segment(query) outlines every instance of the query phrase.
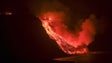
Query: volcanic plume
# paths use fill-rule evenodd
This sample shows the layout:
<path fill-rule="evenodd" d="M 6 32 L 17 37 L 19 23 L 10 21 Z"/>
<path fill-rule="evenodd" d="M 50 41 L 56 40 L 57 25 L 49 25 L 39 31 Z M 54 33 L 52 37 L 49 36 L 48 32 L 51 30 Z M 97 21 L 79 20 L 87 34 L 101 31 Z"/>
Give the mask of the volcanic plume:
<path fill-rule="evenodd" d="M 42 25 L 46 32 L 49 36 L 51 39 L 55 40 L 61 50 L 62 49 L 65 53 L 70 54 L 80 54 L 87 53 L 88 50 L 87 47 L 91 42 L 93 42 L 96 32 L 95 26 L 94 22 L 96 19 L 94 15 L 90 15 L 88 18 L 81 20 L 81 18 L 78 22 L 77 20 L 77 23 L 74 23 L 74 30 L 70 30 L 68 26 L 69 25 L 67 25 L 63 22 L 73 20 L 71 19 L 67 19 L 71 17 L 70 16 L 68 13 L 69 13 L 68 8 L 58 2 L 54 2 L 50 3 L 47 2 L 45 3 L 42 5 L 41 4 L 41 9 L 38 15 L 36 16 L 41 20 L 42 24 Z"/>

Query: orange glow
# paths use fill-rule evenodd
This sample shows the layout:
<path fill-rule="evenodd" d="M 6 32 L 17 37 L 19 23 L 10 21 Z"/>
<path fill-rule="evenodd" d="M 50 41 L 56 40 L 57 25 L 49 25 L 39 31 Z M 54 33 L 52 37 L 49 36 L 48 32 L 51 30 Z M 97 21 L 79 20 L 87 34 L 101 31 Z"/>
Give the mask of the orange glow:
<path fill-rule="evenodd" d="M 7 12 L 9 11 L 5 12 L 5 15 L 12 15 L 12 12 Z"/>
<path fill-rule="evenodd" d="M 70 31 L 66 28 L 68 27 L 62 22 L 64 18 L 64 15 L 66 15 L 62 12 L 45 12 L 47 13 L 43 13 L 39 16 L 38 16 L 42 23 L 42 25 L 44 28 L 46 32 L 49 36 L 51 39 L 55 40 L 57 44 L 58 44 L 60 49 L 62 49 L 65 53 L 70 54 L 80 54 L 87 53 L 88 49 L 87 48 L 88 45 L 93 41 L 95 33 L 95 28 L 93 23 L 89 18 L 84 21 L 81 26 L 83 28 L 81 28 L 82 30 L 76 33 L 79 35 L 76 35 L 76 34 L 69 32 Z"/>

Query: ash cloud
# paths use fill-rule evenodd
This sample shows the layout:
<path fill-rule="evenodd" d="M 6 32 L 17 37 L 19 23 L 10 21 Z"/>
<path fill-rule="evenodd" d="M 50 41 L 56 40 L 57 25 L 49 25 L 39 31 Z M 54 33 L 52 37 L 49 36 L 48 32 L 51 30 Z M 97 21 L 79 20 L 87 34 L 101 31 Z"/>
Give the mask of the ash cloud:
<path fill-rule="evenodd" d="M 93 14 L 90 13 L 89 15 L 88 13 L 86 14 L 85 10 L 84 13 L 82 9 L 81 12 L 83 12 L 81 15 L 80 11 L 78 11 L 76 12 L 67 6 L 61 3 L 56 0 L 47 0 L 45 1 L 40 1 L 37 7 L 38 8 L 32 8 L 30 9 L 35 10 L 34 12 L 35 16 L 37 16 L 42 22 L 43 18 L 42 17 L 42 21 L 41 18 L 41 17 L 46 16 L 46 17 L 50 16 L 55 20 L 51 20 L 50 18 L 51 22 L 48 22 L 50 27 L 58 34 L 64 38 L 68 41 L 72 43 L 69 44 L 72 45 L 72 46 L 77 48 L 77 47 L 85 45 L 87 46 L 92 42 L 94 41 L 94 36 L 95 38 L 96 33 L 99 28 L 97 26 L 99 25 L 97 24 L 98 20 L 97 17 Z"/>
<path fill-rule="evenodd" d="M 64 29 L 68 30 L 68 32 L 72 33 L 78 36 L 79 36 L 79 32 L 83 30 L 83 26 L 82 26 L 85 21 L 89 20 L 89 21 L 93 24 L 89 26 L 91 26 L 95 29 L 94 30 L 92 33 L 94 32 L 94 35 L 96 33 L 95 28 L 96 22 L 97 20 L 94 14 L 87 14 L 82 13 L 82 11 L 84 11 L 86 13 L 84 10 L 81 10 L 81 12 L 80 11 L 75 12 L 74 10 L 61 3 L 57 0 L 44 0 L 42 1 L 38 1 L 38 3 L 35 8 L 32 8 L 35 15 L 38 16 L 42 15 L 43 14 L 48 12 L 52 12 L 63 13 L 64 15 L 62 16 L 64 16 L 61 23 L 59 24 L 64 24 L 64 27 L 67 27 Z M 83 14 L 81 16 L 81 13 Z M 91 30 L 93 29 L 88 29 Z"/>

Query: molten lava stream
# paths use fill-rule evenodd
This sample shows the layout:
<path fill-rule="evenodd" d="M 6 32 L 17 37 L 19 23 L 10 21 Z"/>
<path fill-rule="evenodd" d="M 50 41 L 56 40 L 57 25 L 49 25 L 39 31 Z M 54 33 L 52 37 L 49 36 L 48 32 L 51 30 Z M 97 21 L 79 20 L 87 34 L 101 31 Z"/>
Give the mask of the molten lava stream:
<path fill-rule="evenodd" d="M 63 24 L 62 20 L 63 22 L 64 14 L 61 12 L 48 12 L 44 13 L 42 15 L 38 16 L 42 23 L 42 25 L 44 28 L 46 32 L 49 36 L 50 38 L 56 41 L 56 42 L 59 46 L 59 48 L 61 48 L 65 53 L 70 54 L 80 54 L 87 53 L 88 50 L 87 47 L 93 40 L 95 33 L 95 28 L 93 23 L 89 18 L 84 21 L 81 26 L 82 28 L 83 29 L 79 32 L 76 33 L 80 34 L 78 36 L 73 33 L 70 33 L 68 30 L 66 25 L 64 24 Z"/>

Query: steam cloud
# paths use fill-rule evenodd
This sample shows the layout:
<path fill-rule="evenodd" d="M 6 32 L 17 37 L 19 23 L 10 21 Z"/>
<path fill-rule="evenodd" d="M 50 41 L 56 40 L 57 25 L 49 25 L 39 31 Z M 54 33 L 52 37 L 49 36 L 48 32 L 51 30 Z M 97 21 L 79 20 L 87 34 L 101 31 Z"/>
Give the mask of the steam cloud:
<path fill-rule="evenodd" d="M 74 22 L 71 27 L 69 26 L 69 22 L 70 23 L 72 19 L 70 13 L 70 9 L 68 8 L 64 5 L 60 3 L 55 0 L 56 1 L 43 1 L 40 5 L 39 3 L 40 8 L 37 12 L 37 15 L 36 15 L 41 21 L 44 28 L 49 36 L 56 41 L 59 46 L 65 53 L 70 54 L 82 53 L 86 53 L 87 51 L 87 47 L 94 39 L 96 33 L 95 22 L 96 20 L 97 22 L 95 15 L 92 14 L 88 17 L 84 19 L 85 18 L 81 18 L 81 19 Z M 69 28 L 71 28 L 72 26 L 72 29 Z"/>

